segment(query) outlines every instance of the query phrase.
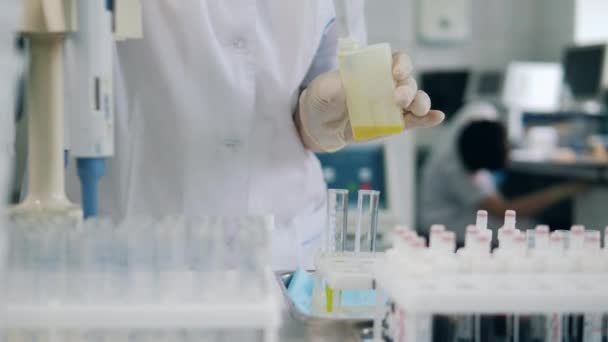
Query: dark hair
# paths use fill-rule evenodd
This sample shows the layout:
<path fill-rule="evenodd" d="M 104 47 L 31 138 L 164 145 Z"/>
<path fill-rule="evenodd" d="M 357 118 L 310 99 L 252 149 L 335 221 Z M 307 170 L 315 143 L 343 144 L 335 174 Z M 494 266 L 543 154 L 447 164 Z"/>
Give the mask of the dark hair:
<path fill-rule="evenodd" d="M 502 169 L 506 166 L 508 155 L 508 144 L 505 126 L 498 122 L 483 120 L 474 121 L 465 126 L 458 139 L 458 150 L 461 160 L 468 171 L 473 172 L 483 169 L 487 169 L 493 171 Z"/>

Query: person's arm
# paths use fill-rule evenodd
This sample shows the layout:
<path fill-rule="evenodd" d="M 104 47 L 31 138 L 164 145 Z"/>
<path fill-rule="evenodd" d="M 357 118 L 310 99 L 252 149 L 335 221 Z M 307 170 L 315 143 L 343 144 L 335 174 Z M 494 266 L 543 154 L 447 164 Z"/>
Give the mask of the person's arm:
<path fill-rule="evenodd" d="M 335 22 L 330 22 L 326 28 L 319 47 L 312 64 L 301 86 L 303 90 L 300 96 L 293 118 L 303 144 L 308 149 L 319 152 L 334 152 L 344 147 L 353 141 L 344 88 L 337 67 L 338 34 Z M 402 53 L 393 53 L 393 72 L 395 83 L 394 101 L 402 110 L 406 129 L 430 127 L 437 125 L 442 122 L 445 116 L 441 111 L 431 110 L 431 102 L 427 94 L 419 90 L 416 82 L 412 75 L 413 66 L 409 57 Z M 363 1 L 355 1 L 352 5 L 355 13 L 351 13 L 350 18 L 359 18 L 363 13 Z M 364 20 L 357 19 L 352 24 L 357 30 L 360 39 L 365 39 Z"/>
<path fill-rule="evenodd" d="M 531 216 L 537 214 L 550 206 L 575 195 L 585 190 L 586 185 L 577 183 L 568 183 L 555 186 L 530 194 L 521 196 L 512 200 L 505 199 L 498 193 L 494 193 L 487 196 L 480 201 L 479 209 L 487 210 L 491 215 L 498 216 L 503 216 L 506 210 L 515 210 L 519 216 Z"/>

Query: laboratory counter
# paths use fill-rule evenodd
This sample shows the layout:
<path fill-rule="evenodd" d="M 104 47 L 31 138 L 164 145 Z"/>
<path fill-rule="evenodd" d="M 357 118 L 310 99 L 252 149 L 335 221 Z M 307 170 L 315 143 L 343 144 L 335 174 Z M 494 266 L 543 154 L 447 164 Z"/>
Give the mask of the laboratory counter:
<path fill-rule="evenodd" d="M 549 161 L 536 161 L 512 160 L 509 166 L 509 172 L 525 173 L 533 175 L 554 177 L 596 183 L 608 184 L 608 163 L 591 160 L 580 160 L 571 162 Z"/>
<path fill-rule="evenodd" d="M 589 190 L 578 195 L 573 199 L 557 205 L 547 210 L 544 214 L 543 222 L 553 226 L 552 222 L 559 222 L 565 225 L 559 229 L 567 229 L 570 224 L 581 224 L 594 229 L 602 229 L 606 223 L 605 205 L 608 201 L 608 162 L 589 159 L 579 159 L 575 161 L 550 161 L 512 160 L 507 171 L 507 178 L 502 187 L 503 193 L 508 197 L 519 195 L 542 189 L 544 187 L 565 182 L 579 181 L 590 184 Z"/>

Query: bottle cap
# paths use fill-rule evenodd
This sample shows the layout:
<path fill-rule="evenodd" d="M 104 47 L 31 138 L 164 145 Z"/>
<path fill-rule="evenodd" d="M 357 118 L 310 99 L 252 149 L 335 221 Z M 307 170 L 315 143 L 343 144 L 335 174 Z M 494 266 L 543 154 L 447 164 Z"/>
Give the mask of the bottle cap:
<path fill-rule="evenodd" d="M 508 210 L 505 212 L 504 227 L 502 228 L 510 228 L 515 229 L 516 219 L 516 212 L 512 210 Z"/>
<path fill-rule="evenodd" d="M 466 234 L 470 234 L 475 235 L 479 233 L 479 229 L 474 225 L 468 225 L 466 228 Z"/>
<path fill-rule="evenodd" d="M 573 225 L 570 230 L 571 234 L 577 235 L 581 234 L 581 235 L 585 233 L 585 227 L 582 225 Z"/>
<path fill-rule="evenodd" d="M 431 226 L 430 229 L 431 234 L 436 233 L 440 233 L 445 231 L 446 229 L 445 225 L 437 224 L 435 224 Z"/>
<path fill-rule="evenodd" d="M 476 221 L 476 225 L 478 229 L 487 229 L 488 218 L 488 214 L 487 211 L 483 210 L 478 210 L 480 211 L 477 211 Z"/>

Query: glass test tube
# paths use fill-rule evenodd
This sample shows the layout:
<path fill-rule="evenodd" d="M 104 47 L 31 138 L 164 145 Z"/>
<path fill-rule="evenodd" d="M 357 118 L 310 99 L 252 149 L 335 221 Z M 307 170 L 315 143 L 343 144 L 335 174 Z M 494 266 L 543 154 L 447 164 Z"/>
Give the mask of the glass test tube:
<path fill-rule="evenodd" d="M 380 193 L 379 191 L 371 190 L 359 190 L 358 195 L 358 206 L 357 204 L 358 218 L 355 242 L 355 252 L 360 252 L 362 246 L 371 252 L 375 252 L 376 244 L 376 239 L 378 220 L 379 199 Z M 366 228 L 366 233 L 361 230 Z"/>
<path fill-rule="evenodd" d="M 346 248 L 347 221 L 348 203 L 348 190 L 342 189 L 329 189 L 327 193 L 327 220 L 324 249 L 328 252 L 343 252 Z"/>

